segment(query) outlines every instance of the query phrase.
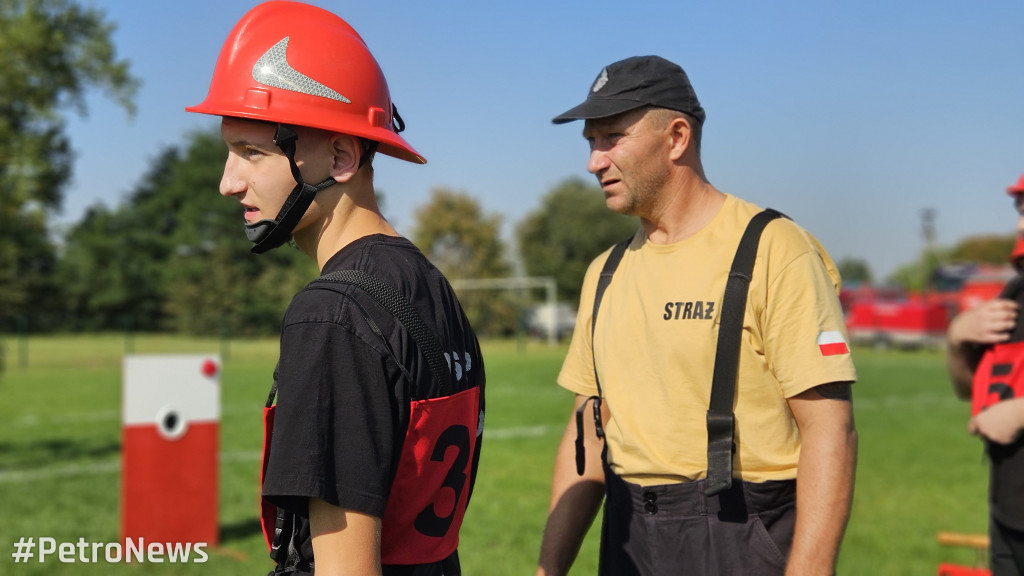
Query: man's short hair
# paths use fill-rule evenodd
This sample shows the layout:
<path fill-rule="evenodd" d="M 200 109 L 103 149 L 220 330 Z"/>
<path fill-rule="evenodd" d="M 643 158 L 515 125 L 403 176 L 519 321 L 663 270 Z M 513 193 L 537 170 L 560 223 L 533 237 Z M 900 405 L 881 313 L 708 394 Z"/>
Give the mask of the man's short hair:
<path fill-rule="evenodd" d="M 702 123 L 700 122 L 690 114 L 672 109 L 652 106 L 648 107 L 647 114 L 650 119 L 659 127 L 665 126 L 676 119 L 682 117 L 686 119 L 690 127 L 691 135 L 691 142 L 694 142 L 695 150 L 699 155 L 701 146 L 702 130 Z"/>

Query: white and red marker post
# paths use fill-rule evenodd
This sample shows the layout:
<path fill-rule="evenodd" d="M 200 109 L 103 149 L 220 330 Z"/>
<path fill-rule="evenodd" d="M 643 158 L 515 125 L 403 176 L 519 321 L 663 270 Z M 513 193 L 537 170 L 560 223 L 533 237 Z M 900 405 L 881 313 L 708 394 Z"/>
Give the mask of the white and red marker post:
<path fill-rule="evenodd" d="M 123 429 L 122 458 L 121 514 L 122 539 L 144 538 L 146 542 L 216 544 L 218 540 L 218 472 L 220 397 L 220 359 L 214 355 L 156 355 L 152 356 L 126 356 L 124 360 L 122 414 Z"/>

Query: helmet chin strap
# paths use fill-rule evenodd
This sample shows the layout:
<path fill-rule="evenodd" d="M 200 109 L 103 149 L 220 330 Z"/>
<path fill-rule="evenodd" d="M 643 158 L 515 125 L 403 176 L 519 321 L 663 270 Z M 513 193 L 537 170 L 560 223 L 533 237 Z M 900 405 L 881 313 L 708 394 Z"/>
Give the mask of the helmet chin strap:
<path fill-rule="evenodd" d="M 284 124 L 278 124 L 274 141 L 289 160 L 292 174 L 297 183 L 285 201 L 274 220 L 265 220 L 245 225 L 247 238 L 254 243 L 251 253 L 261 254 L 286 243 L 291 239 L 293 230 L 307 210 L 318 192 L 335 184 L 335 180 L 331 176 L 316 185 L 305 183 L 294 158 L 295 154 L 297 135 L 293 128 Z"/>

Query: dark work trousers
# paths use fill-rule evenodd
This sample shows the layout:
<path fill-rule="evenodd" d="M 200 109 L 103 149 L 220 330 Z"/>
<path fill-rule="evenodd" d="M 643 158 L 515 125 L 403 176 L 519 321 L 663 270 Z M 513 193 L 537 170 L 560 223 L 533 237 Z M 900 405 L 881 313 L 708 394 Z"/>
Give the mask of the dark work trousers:
<path fill-rule="evenodd" d="M 783 574 L 792 542 L 796 513 L 796 480 L 751 483 L 734 480 L 731 489 L 713 497 L 704 496 L 706 480 L 676 484 L 644 487 L 624 481 L 606 467 L 606 490 L 599 574 L 603 576 L 675 576 L 684 575 L 707 576 L 775 576 Z"/>
<path fill-rule="evenodd" d="M 995 519 L 990 516 L 990 559 L 992 576 L 1019 576 L 1024 573 L 1024 531 L 1015 530 L 1003 525 Z"/>

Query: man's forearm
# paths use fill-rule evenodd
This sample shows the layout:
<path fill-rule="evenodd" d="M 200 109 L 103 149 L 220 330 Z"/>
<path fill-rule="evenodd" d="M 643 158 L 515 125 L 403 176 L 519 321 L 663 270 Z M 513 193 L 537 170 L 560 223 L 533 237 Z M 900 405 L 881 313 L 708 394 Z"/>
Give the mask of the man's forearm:
<path fill-rule="evenodd" d="M 792 548 L 786 572 L 787 576 L 833 575 L 840 544 L 850 515 L 856 466 L 857 436 L 853 423 L 851 402 L 847 400 L 821 398 L 804 405 L 798 420 L 801 424 L 801 452 L 798 465 L 797 484 L 797 517 Z"/>
<path fill-rule="evenodd" d="M 541 576 L 553 576 L 566 574 L 575 560 L 585 536 L 598 512 L 605 493 L 603 466 L 601 455 L 603 444 L 596 436 L 591 422 L 586 422 L 584 432 L 586 463 L 583 476 L 578 475 L 575 465 L 575 421 L 571 417 L 556 454 L 553 476 L 549 512 L 544 531 L 536 575 Z"/>
<path fill-rule="evenodd" d="M 976 347 L 968 343 L 957 343 L 950 341 L 947 345 L 947 357 L 946 361 L 947 371 L 957 397 L 963 400 L 968 400 L 972 397 L 973 375 L 980 358 L 980 354 Z"/>
<path fill-rule="evenodd" d="M 857 439 L 856 432 L 852 431 L 845 443 L 846 448 L 826 455 L 817 450 L 806 451 L 807 444 L 802 449 L 797 482 L 797 521 L 787 575 L 829 575 L 833 574 L 840 544 L 849 518 L 852 500 Z M 815 453 L 819 454 L 818 465 L 809 464 Z"/>
<path fill-rule="evenodd" d="M 538 564 L 537 575 L 552 576 L 567 574 L 577 556 L 585 536 L 598 512 L 604 495 L 604 485 L 591 481 L 581 481 L 571 486 L 563 492 L 559 501 L 550 512 L 545 526 Z"/>

